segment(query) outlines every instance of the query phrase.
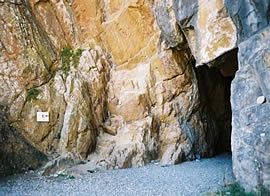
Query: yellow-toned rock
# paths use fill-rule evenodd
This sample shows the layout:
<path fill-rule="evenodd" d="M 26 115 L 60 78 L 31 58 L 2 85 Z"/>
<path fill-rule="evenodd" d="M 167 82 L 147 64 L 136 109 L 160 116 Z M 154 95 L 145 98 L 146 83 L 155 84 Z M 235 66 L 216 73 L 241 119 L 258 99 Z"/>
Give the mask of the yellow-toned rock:
<path fill-rule="evenodd" d="M 18 9 L 8 3 L 4 4 L 3 15 L 11 29 L 5 28 L 6 24 L 2 24 L 1 36 L 12 37 L 3 42 L 2 62 L 0 80 L 3 85 L 0 92 L 10 92 L 0 94 L 1 104 L 9 106 L 10 122 L 19 129 L 27 140 L 38 149 L 56 160 L 47 165 L 46 174 L 58 170 L 57 163 L 76 156 L 76 160 L 87 159 L 95 166 L 110 168 L 118 168 L 136 166 L 141 166 L 154 159 L 160 159 L 163 164 L 174 164 L 185 160 L 194 159 L 196 155 L 213 155 L 213 138 L 208 138 L 206 132 L 210 134 L 216 131 L 203 124 L 200 114 L 201 110 L 198 82 L 193 67 L 193 54 L 198 62 L 204 62 L 215 58 L 221 53 L 211 52 L 216 40 L 218 46 L 223 44 L 215 38 L 209 50 L 200 45 L 201 53 L 194 52 L 194 48 L 189 49 L 185 36 L 180 29 L 174 16 L 173 2 L 134 0 L 118 1 L 120 0 L 98 1 L 90 0 L 62 1 L 50 0 L 46 1 L 29 1 L 29 5 L 24 3 L 20 6 L 33 20 L 21 20 L 27 25 L 21 29 L 19 28 L 20 20 L 14 25 L 12 21 L 16 21 L 16 17 L 21 15 L 14 11 L 11 15 L 7 15 L 7 9 Z M 36 111 L 48 111 L 50 116 L 50 121 L 46 123 L 36 122 Z M 202 32 L 208 33 L 206 26 L 220 16 L 215 13 L 212 17 L 208 16 L 206 25 Z M 204 26 L 204 14 L 209 11 L 200 9 L 200 25 Z M 194 39 L 198 44 L 205 45 L 198 32 Z M 230 40 L 224 44 L 226 50 L 232 46 Z M 218 11 L 223 9 L 218 5 L 212 6 Z M 222 22 L 222 25 L 230 26 L 230 22 Z M 19 70 L 13 75 L 9 74 L 14 70 Z M 19 88 L 11 88 L 12 84 Z M 167 5 L 165 11 L 163 5 Z M 204 58 L 203 54 L 209 55 Z"/>

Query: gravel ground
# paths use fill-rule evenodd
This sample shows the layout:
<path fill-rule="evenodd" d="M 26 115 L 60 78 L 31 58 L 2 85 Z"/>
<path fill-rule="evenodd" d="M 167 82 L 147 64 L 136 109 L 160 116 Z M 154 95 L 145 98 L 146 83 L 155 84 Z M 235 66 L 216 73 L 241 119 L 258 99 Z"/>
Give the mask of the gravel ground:
<path fill-rule="evenodd" d="M 222 155 L 208 159 L 204 159 L 197 161 L 187 162 L 177 165 L 165 167 L 161 167 L 158 163 L 154 164 L 150 164 L 144 167 L 138 168 L 123 169 L 106 171 L 100 171 L 72 179 L 66 179 L 63 177 L 42 177 L 35 173 L 31 173 L 10 177 L 0 181 L 0 195 L 29 195 L 33 196 L 44 195 L 94 195 L 115 196 L 126 195 L 130 196 L 141 195 L 143 196 L 148 195 L 193 195 L 204 195 L 204 193 L 218 189 L 224 185 L 224 178 L 231 178 L 232 163 L 231 162 L 231 155 Z"/>

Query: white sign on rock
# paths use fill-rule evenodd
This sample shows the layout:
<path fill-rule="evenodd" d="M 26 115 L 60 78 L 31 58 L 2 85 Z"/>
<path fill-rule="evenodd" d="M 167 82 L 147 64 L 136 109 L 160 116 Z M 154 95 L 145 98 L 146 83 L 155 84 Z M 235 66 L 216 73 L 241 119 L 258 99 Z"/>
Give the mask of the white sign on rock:
<path fill-rule="evenodd" d="M 36 117 L 37 121 L 38 122 L 49 122 L 49 112 L 37 112 L 37 117 L 36 115 L 37 119 Z"/>

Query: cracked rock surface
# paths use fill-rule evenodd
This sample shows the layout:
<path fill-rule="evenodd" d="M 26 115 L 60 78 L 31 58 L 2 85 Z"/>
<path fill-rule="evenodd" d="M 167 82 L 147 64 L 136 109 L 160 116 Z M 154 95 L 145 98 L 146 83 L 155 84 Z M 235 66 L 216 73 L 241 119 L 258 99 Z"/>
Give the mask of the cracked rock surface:
<path fill-rule="evenodd" d="M 92 10 L 86 10 L 81 7 L 88 1 L 77 1 L 70 4 L 64 1 L 23 1 L 18 5 L 7 1 L 1 7 L 2 29 L 0 38 L 11 37 L 7 39 L 1 39 L 1 74 L 1 104 L 9 107 L 9 120 L 11 124 L 19 129 L 26 140 L 51 159 L 65 159 L 68 153 L 73 153 L 78 160 L 87 159 L 95 166 L 109 168 L 122 168 L 136 166 L 141 166 L 154 159 L 160 159 L 163 164 L 173 164 L 194 159 L 196 155 L 205 156 L 211 156 L 214 152 L 214 144 L 207 135 L 217 135 L 214 130 L 203 124 L 200 114 L 200 105 L 199 92 L 196 75 L 193 69 L 193 58 L 182 33 L 178 31 L 182 44 L 181 48 L 166 49 L 164 40 L 159 38 L 162 34 L 156 22 L 152 3 L 144 1 L 129 1 L 122 3 L 115 1 L 103 2 L 93 2 Z M 50 123 L 36 123 L 36 111 L 48 111 L 50 115 Z"/>

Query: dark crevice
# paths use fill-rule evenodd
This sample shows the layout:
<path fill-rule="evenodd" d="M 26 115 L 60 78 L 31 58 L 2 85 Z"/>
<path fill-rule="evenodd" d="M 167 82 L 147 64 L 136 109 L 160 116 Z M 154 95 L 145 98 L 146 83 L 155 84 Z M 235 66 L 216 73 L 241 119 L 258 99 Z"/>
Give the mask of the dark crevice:
<path fill-rule="evenodd" d="M 198 85 L 200 97 L 201 111 L 201 115 L 205 123 L 206 137 L 208 144 L 214 148 L 213 150 L 214 154 L 218 154 L 226 152 L 231 152 L 231 123 L 232 115 L 230 99 L 230 95 L 231 83 L 238 68 L 237 53 L 239 49 L 235 49 L 228 52 L 211 63 L 210 69 L 207 65 L 201 66 L 195 69 L 196 75 L 198 81 Z"/>

